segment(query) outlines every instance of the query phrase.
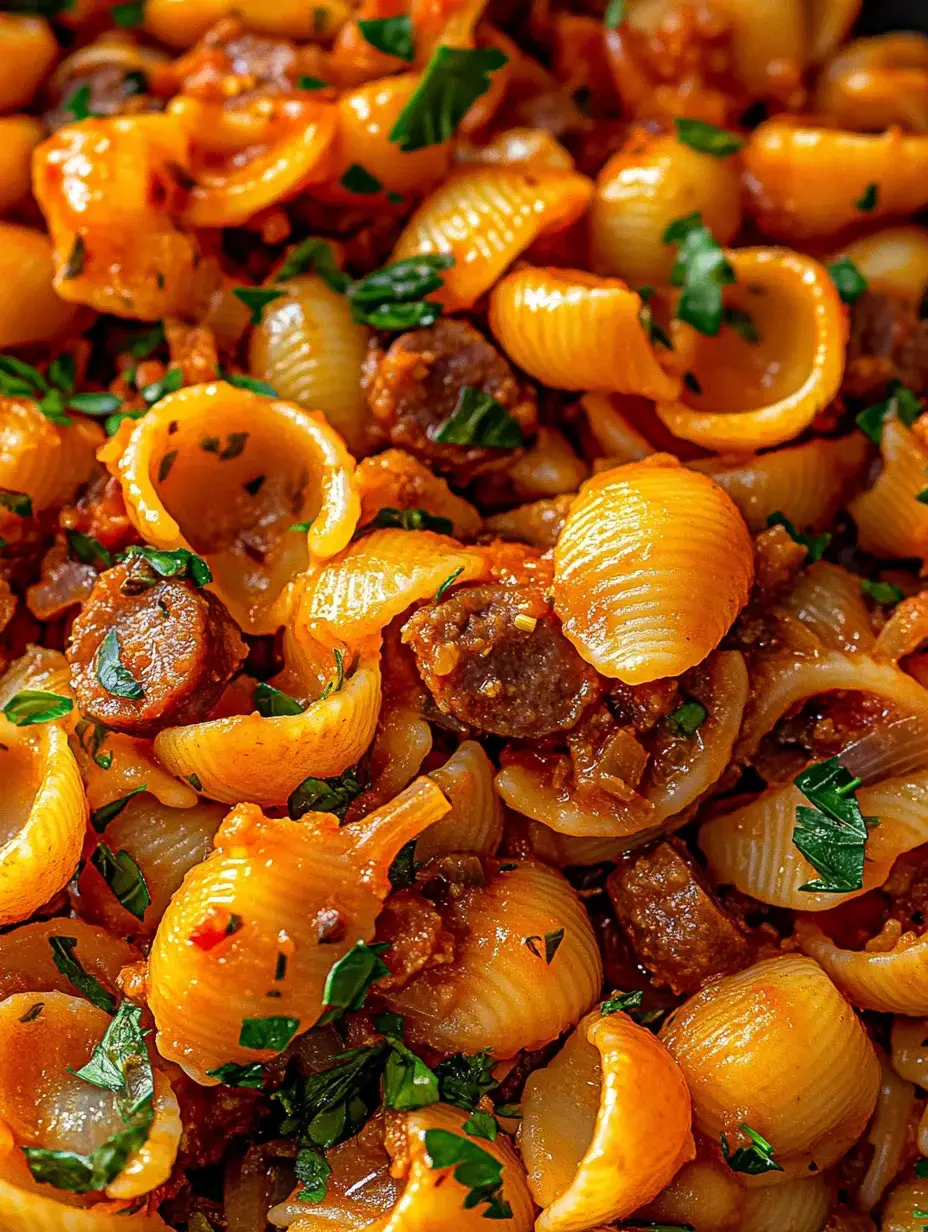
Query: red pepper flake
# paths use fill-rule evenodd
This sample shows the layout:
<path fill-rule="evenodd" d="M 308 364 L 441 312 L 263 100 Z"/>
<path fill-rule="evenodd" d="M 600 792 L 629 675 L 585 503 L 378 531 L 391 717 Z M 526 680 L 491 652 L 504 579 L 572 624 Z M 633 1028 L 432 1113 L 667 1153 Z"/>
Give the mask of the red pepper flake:
<path fill-rule="evenodd" d="M 190 942 L 205 951 L 210 951 L 223 940 L 239 931 L 244 926 L 242 917 L 221 907 L 211 907 L 202 920 L 193 930 L 189 937 Z"/>

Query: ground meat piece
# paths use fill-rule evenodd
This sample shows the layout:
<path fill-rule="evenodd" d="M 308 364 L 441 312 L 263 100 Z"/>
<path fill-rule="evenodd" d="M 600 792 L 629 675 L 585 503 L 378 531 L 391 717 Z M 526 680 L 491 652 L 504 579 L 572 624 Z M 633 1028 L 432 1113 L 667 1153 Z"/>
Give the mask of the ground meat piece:
<path fill-rule="evenodd" d="M 160 579 L 143 560 L 131 559 L 101 574 L 89 598 L 75 621 L 67 655 L 79 708 L 87 716 L 114 729 L 148 737 L 169 726 L 196 722 L 205 719 L 245 657 L 248 650 L 226 609 L 216 597 L 180 578 Z M 106 689 L 99 679 L 102 645 L 115 630 L 119 664 L 143 690 L 140 698 L 121 697 Z"/>
<path fill-rule="evenodd" d="M 669 986 L 675 993 L 694 993 L 708 980 L 744 967 L 752 958 L 747 937 L 705 885 L 699 871 L 681 841 L 672 839 L 623 856 L 607 881 L 607 889 L 617 916 L 639 960 L 651 973 L 656 983 Z"/>
<path fill-rule="evenodd" d="M 372 411 L 393 444 L 419 456 L 439 472 L 452 475 L 462 484 L 489 467 L 516 456 L 513 450 L 440 443 L 433 438 L 437 430 L 451 415 L 465 386 L 493 396 L 518 423 L 526 439 L 534 433 L 537 422 L 536 400 L 522 388 L 505 359 L 469 322 L 443 317 L 434 326 L 405 333 L 396 338 L 386 352 L 375 343 L 364 364 L 363 381 Z"/>
<path fill-rule="evenodd" d="M 561 631 L 559 622 L 545 601 L 542 591 L 529 585 L 511 586 L 486 584 L 452 591 L 443 601 L 421 607 L 404 626 L 403 639 L 415 652 L 419 671 L 440 710 L 483 731 L 514 738 L 536 738 L 573 727 L 586 707 L 600 697 L 603 686 L 597 673 L 583 661 Z"/>
<path fill-rule="evenodd" d="M 884 894 L 890 897 L 892 904 L 890 912 L 893 919 L 900 921 L 904 929 L 919 933 L 923 932 L 928 924 L 928 846 L 921 846 L 900 856 L 894 864 L 889 877 L 882 888 Z"/>
<path fill-rule="evenodd" d="M 844 386 L 846 392 L 858 396 L 879 394 L 889 379 L 897 379 L 920 396 L 928 393 L 928 319 L 919 318 L 916 306 L 890 296 L 866 292 L 851 306 L 851 325 Z"/>
<path fill-rule="evenodd" d="M 377 921 L 377 941 L 390 943 L 384 959 L 390 971 L 390 975 L 380 979 L 376 984 L 379 990 L 404 988 L 423 970 L 453 962 L 455 954 L 455 938 L 444 929 L 441 915 L 432 903 L 413 890 L 404 888 L 391 895 Z"/>

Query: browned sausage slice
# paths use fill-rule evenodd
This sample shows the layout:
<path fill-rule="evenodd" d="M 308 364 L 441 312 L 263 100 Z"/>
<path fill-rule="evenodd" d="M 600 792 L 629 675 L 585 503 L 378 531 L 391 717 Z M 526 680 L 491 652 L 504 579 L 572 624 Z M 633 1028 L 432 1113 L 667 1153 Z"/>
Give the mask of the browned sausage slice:
<path fill-rule="evenodd" d="M 414 650 L 421 675 L 440 710 L 482 731 L 519 739 L 536 738 L 574 727 L 586 706 L 600 697 L 602 685 L 599 675 L 583 661 L 561 631 L 559 622 L 537 587 L 487 584 L 452 591 L 443 601 L 421 607 L 404 626 L 403 639 Z"/>
<path fill-rule="evenodd" d="M 667 985 L 677 994 L 695 992 L 708 980 L 739 969 L 751 962 L 750 944 L 738 925 L 705 885 L 695 864 L 680 840 L 671 839 L 649 848 L 624 854 L 605 884 L 618 918 L 640 962 L 652 973 L 655 983 Z"/>
<path fill-rule="evenodd" d="M 87 716 L 111 728 L 139 736 L 152 736 L 165 727 L 196 722 L 205 719 L 247 654 L 247 648 L 223 604 L 215 596 L 180 578 L 160 578 L 136 557 L 101 574 L 74 624 L 67 656 L 79 709 Z"/>

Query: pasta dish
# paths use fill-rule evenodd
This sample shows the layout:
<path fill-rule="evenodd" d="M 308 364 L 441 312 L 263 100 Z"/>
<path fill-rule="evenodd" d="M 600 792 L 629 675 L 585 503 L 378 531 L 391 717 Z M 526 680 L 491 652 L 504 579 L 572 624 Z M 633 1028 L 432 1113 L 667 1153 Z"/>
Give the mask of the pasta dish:
<path fill-rule="evenodd" d="M 1 1232 L 928 1232 L 928 461 L 928 33 L 870 33 L 859 0 L 18 0 L 0 5 L 0 1143 Z"/>

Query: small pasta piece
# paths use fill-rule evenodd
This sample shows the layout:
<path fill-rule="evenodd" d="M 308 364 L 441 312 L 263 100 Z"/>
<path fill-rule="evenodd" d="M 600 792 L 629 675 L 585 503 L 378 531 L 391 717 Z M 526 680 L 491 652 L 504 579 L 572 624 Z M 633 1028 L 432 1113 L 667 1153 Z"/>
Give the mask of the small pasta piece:
<path fill-rule="evenodd" d="M 921 1232 L 925 1222 L 923 1216 L 916 1217 L 915 1212 L 928 1209 L 928 1181 L 903 1181 L 891 1191 L 884 1207 L 880 1226 L 883 1232 Z"/>
<path fill-rule="evenodd" d="M 843 375 L 848 316 L 830 276 L 819 262 L 784 248 L 741 248 L 727 253 L 738 282 L 726 291 L 726 306 L 746 315 L 755 327 L 748 339 L 732 328 L 724 328 L 716 337 L 696 336 L 690 366 L 700 392 L 686 386 L 676 402 L 657 402 L 657 416 L 674 435 L 716 451 L 745 452 L 785 443 L 804 431 L 837 393 Z"/>
<path fill-rule="evenodd" d="M 151 900 L 140 921 L 119 903 L 95 866 L 89 862 L 83 867 L 77 886 L 82 913 L 99 922 L 119 936 L 152 935 L 172 896 L 179 888 L 187 872 L 211 853 L 214 836 L 226 811 L 221 805 L 203 802 L 186 809 L 167 808 L 145 792 L 130 801 L 105 828 L 102 839 L 113 851 L 126 851 L 142 872 Z"/>
<path fill-rule="evenodd" d="M 0 277 L 6 290 L 0 310 L 0 347 L 5 348 L 38 342 L 47 342 L 63 334 L 75 320 L 77 310 L 57 295 L 53 285 L 54 265 L 51 245 L 45 235 L 31 228 L 10 222 L 0 222 Z"/>
<path fill-rule="evenodd" d="M 157 1023 L 157 1049 L 202 1085 L 216 1085 L 210 1071 L 228 1062 L 241 1063 L 267 1059 L 315 1024 L 323 1012 L 323 994 L 329 969 L 360 941 L 371 941 L 380 904 L 389 891 L 388 868 L 399 849 L 450 810 L 436 783 L 421 777 L 390 803 L 359 822 L 342 827 L 332 814 L 307 813 L 298 821 L 266 818 L 255 805 L 240 805 L 227 816 L 215 838 L 216 853 L 190 871 L 164 913 L 152 946 L 146 980 L 148 1003 Z M 290 1025 L 280 1046 L 257 1047 L 242 1041 L 243 1022 L 268 1018 L 283 1020 Z M 237 928 L 228 928 L 234 916 L 241 922 Z"/>
<path fill-rule="evenodd" d="M 395 618 L 412 605 L 432 598 L 446 579 L 456 573 L 455 582 L 464 583 L 482 578 L 487 571 L 486 556 L 477 548 L 466 548 L 447 536 L 428 531 L 406 531 L 398 529 L 375 530 L 349 546 L 339 557 L 309 570 L 298 583 L 292 620 L 319 635 L 341 638 L 350 645 L 378 634 Z"/>
<path fill-rule="evenodd" d="M 147 541 L 160 549 L 188 548 L 205 556 L 214 574 L 213 588 L 246 632 L 266 632 L 278 627 L 269 611 L 290 578 L 305 567 L 310 557 L 329 557 L 347 545 L 358 522 L 359 500 L 354 479 L 354 463 L 343 443 L 321 414 L 308 412 L 290 403 L 218 382 L 187 387 L 161 399 L 126 437 L 112 437 L 99 456 L 120 480 L 130 519 Z M 305 536 L 289 529 L 300 518 L 311 522 Z"/>
<path fill-rule="evenodd" d="M 121 968 L 139 959 L 139 952 L 126 941 L 112 935 L 102 928 L 79 919 L 54 918 L 24 924 L 0 936 L 0 1001 L 16 993 L 58 992 L 73 995 L 78 991 L 56 964 L 49 939 L 57 937 L 73 938 L 76 944 L 72 952 L 86 971 L 96 979 L 117 999 L 118 979 Z"/>
<path fill-rule="evenodd" d="M 418 459 L 398 449 L 390 449 L 364 459 L 357 465 L 356 478 L 361 500 L 360 526 L 368 526 L 383 509 L 422 510 L 434 516 L 448 519 L 452 525 L 451 535 L 460 540 L 474 539 L 482 528 L 482 518 L 474 506 L 452 491 L 446 480 L 436 475 Z"/>
<path fill-rule="evenodd" d="M 829 524 L 851 492 L 855 491 L 867 465 L 870 450 L 862 433 L 853 433 L 845 437 L 820 438 L 736 461 L 714 458 L 697 460 L 687 464 L 713 479 L 727 492 L 739 509 L 750 531 L 756 533 L 766 529 L 771 514 L 782 511 L 798 528 L 820 528 Z"/>
<path fill-rule="evenodd" d="M 508 475 L 515 494 L 522 500 L 557 497 L 568 493 L 572 495 L 589 475 L 589 467 L 577 454 L 562 432 L 549 426 L 539 425 L 534 439 L 522 455 L 510 465 Z"/>
<path fill-rule="evenodd" d="M 788 1229 L 792 1232 L 822 1232 L 829 1214 L 832 1198 L 831 1186 L 823 1175 L 790 1178 L 781 1184 L 749 1190 L 745 1195 L 738 1232 L 783 1232 Z"/>
<path fill-rule="evenodd" d="M 900 1077 L 906 1081 L 924 1087 L 923 1079 L 928 1078 L 928 1047 L 924 1042 L 928 1034 L 928 1020 L 898 1016 L 893 1019 L 891 1035 L 891 1054 L 893 1068 Z"/>
<path fill-rule="evenodd" d="M 428 253 L 449 253 L 456 263 L 442 273 L 444 286 L 433 297 L 451 311 L 469 307 L 493 285 L 502 273 L 539 235 L 564 229 L 582 215 L 592 195 L 592 182 L 573 172 L 529 170 L 519 167 L 477 167 L 455 170 L 418 208 L 397 241 L 393 254 L 393 261 Z"/>
<path fill-rule="evenodd" d="M 632 423 L 628 417 L 626 409 L 637 400 L 586 392 L 582 397 L 580 403 L 597 446 L 605 456 L 607 469 L 625 462 L 640 461 L 656 451 L 649 441 Z"/>
<path fill-rule="evenodd" d="M 880 446 L 884 466 L 872 486 L 850 501 L 848 509 L 857 525 L 859 545 L 865 550 L 882 557 L 928 557 L 928 506 L 916 499 L 926 486 L 926 469 L 928 465 L 928 452 L 913 432 L 893 416 L 884 424 Z"/>
<path fill-rule="evenodd" d="M 486 144 L 472 146 L 462 142 L 457 143 L 454 154 L 456 162 L 468 164 L 505 165 L 523 164 L 545 170 L 570 171 L 574 169 L 574 161 L 564 146 L 549 132 L 542 128 L 515 127 L 495 134 Z"/>
<path fill-rule="evenodd" d="M 691 1225 L 695 1232 L 741 1232 L 740 1220 L 746 1194 L 729 1169 L 716 1156 L 701 1156 L 681 1168 L 670 1183 L 641 1214 L 662 1223 Z M 758 1193 L 774 1192 L 785 1187 L 781 1185 L 774 1190 L 759 1190 Z"/>
<path fill-rule="evenodd" d="M 489 1048 L 498 1059 L 543 1046 L 579 1021 L 598 995 L 602 978 L 601 959 L 587 914 L 569 883 L 558 872 L 531 861 L 506 861 L 503 866 L 486 859 L 483 883 L 459 885 L 450 911 L 455 930 L 462 932 L 453 963 L 425 970 L 405 989 L 384 992 L 386 1003 L 405 1016 L 408 1038 L 445 1053 Z M 564 930 L 549 963 L 547 959 L 548 939 Z M 466 875 L 474 866 L 472 856 L 461 872 Z"/>
<path fill-rule="evenodd" d="M 313 692 L 320 693 L 319 685 L 311 675 L 300 673 L 298 694 L 306 708 L 300 714 L 265 717 L 256 711 L 227 715 L 198 723 L 164 729 L 156 737 L 154 747 L 158 759 L 178 777 L 195 777 L 205 795 L 228 804 L 247 802 L 265 805 L 282 805 L 305 778 L 336 777 L 357 763 L 373 740 L 381 704 L 381 681 L 378 654 L 362 659 L 340 689 L 310 701 Z"/>
<path fill-rule="evenodd" d="M 367 352 L 371 330 L 353 320 L 349 301 L 316 275 L 305 275 L 277 284 L 284 295 L 267 306 L 260 325 L 252 330 L 249 347 L 249 367 L 252 374 L 269 383 L 281 397 L 311 411 L 321 411 L 355 454 L 362 450 L 367 440 L 372 417 L 361 386 L 361 366 Z"/>
<path fill-rule="evenodd" d="M 327 0 L 320 6 L 312 0 L 277 0 L 270 6 L 263 0 L 146 0 L 144 29 L 159 41 L 175 48 L 187 48 L 196 42 L 221 18 L 233 13 L 237 14 L 249 30 L 285 38 L 305 39 L 310 32 L 324 29 L 326 33 L 334 33 L 347 18 L 349 7 L 343 0 Z M 322 18 L 313 17 L 318 10 Z"/>
<path fill-rule="evenodd" d="M 815 126 L 779 116 L 761 123 L 752 133 L 743 154 L 750 209 L 762 231 L 775 239 L 802 242 L 835 235 L 862 218 L 857 203 L 871 184 L 879 186 L 874 207 L 866 216 L 868 222 L 916 213 L 928 203 L 928 136 L 906 134 L 894 127 L 878 136 Z"/>
<path fill-rule="evenodd" d="M 918 133 L 928 130 L 928 38 L 913 31 L 895 31 L 888 34 L 854 40 L 841 49 L 826 65 L 818 81 L 815 93 L 815 110 L 839 127 L 863 132 L 881 132 L 895 124 Z"/>
<path fill-rule="evenodd" d="M 602 1017 L 597 1009 L 585 1017 L 552 1062 L 531 1074 L 524 1090 L 519 1142 L 533 1196 L 543 1210 L 536 1224 L 537 1232 L 581 1232 L 595 1222 L 623 1218 L 653 1198 L 695 1153 L 691 1127 L 690 1096 L 682 1073 L 656 1037 L 621 1012 Z"/>
<path fill-rule="evenodd" d="M 735 76 L 751 97 L 770 97 L 786 101 L 801 83 L 801 76 L 808 54 L 806 5 L 800 0 L 718 0 L 717 8 L 731 22 L 732 44 Z"/>
<path fill-rule="evenodd" d="M 5 786 L 0 803 L 0 925 L 26 919 L 68 883 L 80 859 L 88 810 L 78 766 L 69 747 L 67 730 L 62 723 L 52 722 L 20 727 L 0 716 L 0 778 Z M 29 680 L 25 687 L 40 688 L 40 683 Z"/>
<path fill-rule="evenodd" d="M 810 920 L 799 917 L 796 921 L 796 938 L 803 952 L 816 960 L 847 998 L 862 1008 L 917 1017 L 928 1015 L 928 936 L 918 936 L 910 932 L 891 931 L 884 942 L 882 938 L 875 938 L 868 948 L 860 951 L 841 948 Z"/>
<path fill-rule="evenodd" d="M 625 147 L 609 159 L 598 174 L 590 215 L 592 267 L 597 273 L 623 278 L 633 286 L 666 286 L 675 258 L 673 247 L 664 242 L 664 233 L 673 221 L 698 211 L 719 244 L 728 244 L 738 231 L 741 219 L 741 190 L 738 160 L 703 154 L 682 143 L 675 134 L 652 134 L 637 130 Z"/>
<path fill-rule="evenodd" d="M 53 240 L 55 268 L 54 288 L 62 300 L 89 305 L 99 311 L 136 319 L 155 320 L 169 315 L 190 316 L 204 311 L 221 278 L 217 259 L 202 256 L 196 236 L 175 226 L 188 192 L 184 186 L 190 170 L 190 142 L 181 124 L 172 116 L 154 113 L 89 119 L 62 128 L 36 149 L 33 160 L 33 188 Z"/>
<path fill-rule="evenodd" d="M 0 1105 L 3 1109 L 0 1172 L 13 1181 L 29 1175 L 21 1153 L 24 1146 L 89 1154 L 125 1124 L 111 1092 L 101 1095 L 101 1088 L 86 1082 L 76 1073 L 87 1061 L 111 1022 L 109 1015 L 86 1000 L 58 992 L 43 993 L 41 1013 L 30 1017 L 36 1003 L 35 993 L 17 993 L 0 1003 Z M 182 1128 L 177 1101 L 166 1075 L 154 1068 L 153 1121 L 146 1139 L 103 1191 L 110 1198 L 130 1200 L 162 1186 L 170 1174 L 178 1151 Z M 77 1198 L 76 1206 L 86 1206 L 93 1198 Z M 62 1200 L 74 1202 L 74 1195 L 62 1193 Z M 48 1186 L 41 1185 L 38 1191 L 48 1193 Z"/>
<path fill-rule="evenodd" d="M 0 396 L 0 487 L 30 495 L 34 511 L 39 511 L 61 504 L 75 495 L 80 487 L 88 480 L 95 465 L 95 451 L 104 439 L 100 426 L 77 416 L 70 425 L 55 424 L 43 414 L 34 400 Z"/>
<path fill-rule="evenodd" d="M 491 329 L 510 359 L 535 379 L 553 388 L 594 390 L 632 394 L 663 400 L 673 399 L 681 386 L 679 380 L 668 375 L 660 366 L 639 318 L 643 301 L 621 280 L 600 278 L 578 270 L 523 268 L 504 277 L 493 289 L 490 296 L 489 319 Z"/>
<path fill-rule="evenodd" d="M 858 1191 L 858 1204 L 865 1212 L 871 1212 L 879 1202 L 884 1192 L 901 1170 L 906 1160 L 910 1127 L 915 1109 L 915 1089 L 912 1083 L 901 1078 L 881 1050 L 879 1054 L 882 1074 L 881 1087 L 873 1119 L 867 1133 L 867 1142 L 874 1147 L 874 1154 Z"/>
<path fill-rule="evenodd" d="M 928 229 L 912 225 L 885 228 L 844 245 L 836 256 L 845 256 L 853 262 L 867 282 L 871 291 L 901 299 L 917 305 L 928 285 Z"/>
<path fill-rule="evenodd" d="M 785 1172 L 765 1175 L 767 1182 L 808 1174 L 810 1162 L 820 1171 L 834 1164 L 861 1134 L 875 1106 L 880 1083 L 880 1067 L 872 1043 L 850 1007 L 818 964 L 797 955 L 768 959 L 705 987 L 669 1016 L 659 1034 L 682 1069 L 693 1099 L 694 1124 L 704 1136 L 716 1144 L 724 1131 L 731 1145 L 739 1138 L 739 1123 L 744 1122 L 772 1144 L 775 1158 Z"/>
<path fill-rule="evenodd" d="M 181 214 L 190 227 L 224 227 L 244 224 L 260 210 L 293 196 L 307 185 L 326 179 L 338 122 L 334 106 L 300 90 L 289 94 L 273 95 L 263 94 L 234 106 L 181 94 L 168 105 L 167 117 L 194 141 L 190 171 L 195 179 Z M 206 147 L 198 157 L 198 146 Z M 225 157 L 218 157 L 217 146 Z"/>
<path fill-rule="evenodd" d="M 851 30 L 860 11 L 862 0 L 809 0 L 806 6 L 809 29 L 809 47 L 810 59 L 813 64 L 820 64 L 838 46 Z"/>
<path fill-rule="evenodd" d="M 7 113 L 26 106 L 32 102 L 38 88 L 59 54 L 59 46 L 49 23 L 41 17 L 4 13 L 0 17 L 0 108 L 0 113 Z"/>
<path fill-rule="evenodd" d="M 494 767 L 479 743 L 469 740 L 462 743 L 448 760 L 429 775 L 439 786 L 451 805 L 451 811 L 421 836 L 416 845 L 415 858 L 420 865 L 437 856 L 454 852 L 473 852 L 489 856 L 494 855 L 502 839 L 504 822 L 502 805 L 494 784 Z"/>
<path fill-rule="evenodd" d="M 678 675 L 702 661 L 723 637 L 748 597 L 753 575 L 752 549 L 746 526 L 730 498 L 712 480 L 684 469 L 669 454 L 608 470 L 584 484 L 569 514 L 555 550 L 554 604 L 566 635 L 582 656 L 604 675 L 632 684 Z"/>
<path fill-rule="evenodd" d="M 801 889 L 818 874 L 793 843 L 797 807 L 809 803 L 792 783 L 770 789 L 743 807 L 704 822 L 698 840 L 716 879 L 768 904 L 798 911 L 826 911 L 885 883 L 896 857 L 928 841 L 928 770 L 888 779 L 878 785 L 862 787 L 858 796 L 863 815 L 880 818 L 880 824 L 868 838 L 862 889 L 842 894 Z"/>
<path fill-rule="evenodd" d="M 17 115 L 0 118 L 0 214 L 28 197 L 31 187 L 31 153 L 43 139 L 45 131 L 40 121 L 32 116 Z"/>

